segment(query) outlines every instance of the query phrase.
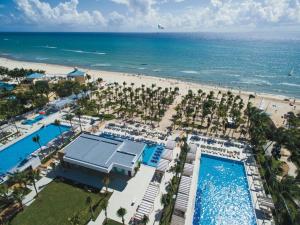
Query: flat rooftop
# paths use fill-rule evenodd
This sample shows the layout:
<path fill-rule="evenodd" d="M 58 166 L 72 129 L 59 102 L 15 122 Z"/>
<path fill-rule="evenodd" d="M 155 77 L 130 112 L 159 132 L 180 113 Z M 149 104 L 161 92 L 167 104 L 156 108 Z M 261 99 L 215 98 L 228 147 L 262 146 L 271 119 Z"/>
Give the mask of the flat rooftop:
<path fill-rule="evenodd" d="M 101 137 L 95 135 L 83 133 L 77 138 L 67 146 L 65 147 L 64 152 L 64 161 L 75 164 L 95 170 L 103 172 L 109 173 L 112 169 L 115 166 L 122 169 L 131 170 L 133 169 L 135 163 L 140 157 L 144 150 L 145 144 L 128 140 L 119 140 Z"/>

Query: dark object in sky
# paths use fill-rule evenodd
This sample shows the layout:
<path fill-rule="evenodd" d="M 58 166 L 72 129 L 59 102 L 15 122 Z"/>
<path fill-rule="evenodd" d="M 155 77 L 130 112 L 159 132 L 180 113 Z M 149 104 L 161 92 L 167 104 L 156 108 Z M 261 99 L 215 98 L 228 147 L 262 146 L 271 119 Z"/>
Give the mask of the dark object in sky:
<path fill-rule="evenodd" d="M 162 25 L 158 24 L 158 29 L 160 30 L 164 30 L 165 29 Z"/>

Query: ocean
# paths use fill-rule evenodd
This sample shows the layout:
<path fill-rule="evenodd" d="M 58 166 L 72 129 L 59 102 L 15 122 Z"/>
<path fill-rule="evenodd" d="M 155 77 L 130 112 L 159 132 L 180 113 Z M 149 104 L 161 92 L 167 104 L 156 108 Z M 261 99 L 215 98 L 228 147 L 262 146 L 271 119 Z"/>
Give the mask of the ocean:
<path fill-rule="evenodd" d="M 277 40 L 253 38 L 249 38 L 245 35 L 231 35 L 207 33 L 0 33 L 0 56 L 15 59 L 82 67 L 86 68 L 156 76 L 212 85 L 219 85 L 224 87 L 300 98 L 300 40 Z"/>

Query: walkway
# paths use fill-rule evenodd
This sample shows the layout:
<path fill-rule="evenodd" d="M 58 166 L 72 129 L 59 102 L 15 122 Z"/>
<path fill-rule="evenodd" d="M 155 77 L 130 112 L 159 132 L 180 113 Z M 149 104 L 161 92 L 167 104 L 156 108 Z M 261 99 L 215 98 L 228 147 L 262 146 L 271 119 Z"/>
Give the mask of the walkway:
<path fill-rule="evenodd" d="M 33 186 L 28 186 L 28 188 L 32 191 L 27 195 L 26 195 L 22 202 L 23 202 L 24 205 L 28 206 L 33 202 L 34 202 L 36 194 L 35 190 Z M 46 185 L 53 181 L 53 178 L 47 177 L 42 177 L 41 179 L 36 182 L 36 185 L 38 193 L 41 192 Z"/>
<path fill-rule="evenodd" d="M 154 167 L 147 166 L 142 164 L 136 176 L 129 180 L 126 187 L 122 191 L 112 190 L 108 190 L 113 192 L 113 193 L 109 200 L 108 211 L 107 209 L 108 214 L 108 218 L 112 219 L 116 221 L 122 221 L 116 214 L 117 210 L 121 207 L 125 208 L 127 212 L 125 216 L 125 224 L 128 224 L 129 221 L 133 216 L 136 211 L 138 205 L 142 199 L 149 183 L 150 183 L 155 171 Z M 105 218 L 104 211 L 103 209 L 95 222 L 91 221 L 87 225 L 102 225 Z M 133 206 L 132 203 L 134 200 L 135 204 Z"/>
<path fill-rule="evenodd" d="M 179 103 L 181 100 L 181 95 L 178 95 L 175 99 L 172 105 L 166 111 L 164 116 L 159 124 L 158 128 L 157 129 L 164 132 L 166 129 L 172 125 L 172 120 L 171 122 L 172 117 L 176 112 L 175 108 Z"/>

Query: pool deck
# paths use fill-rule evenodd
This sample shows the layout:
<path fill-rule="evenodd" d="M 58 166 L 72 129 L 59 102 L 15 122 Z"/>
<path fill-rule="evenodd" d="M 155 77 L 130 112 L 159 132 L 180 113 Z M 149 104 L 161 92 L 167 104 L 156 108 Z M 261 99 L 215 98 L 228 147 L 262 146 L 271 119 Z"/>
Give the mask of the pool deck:
<path fill-rule="evenodd" d="M 247 179 L 249 191 L 250 191 L 251 199 L 255 217 L 256 217 L 256 221 L 257 225 L 269 225 L 273 224 L 273 221 L 264 219 L 258 218 L 256 212 L 261 210 L 258 203 L 258 196 L 266 196 L 266 195 L 263 189 L 263 185 L 261 184 L 262 187 L 261 190 L 256 190 L 254 187 L 254 178 L 248 173 L 254 169 L 255 167 L 260 178 L 259 173 L 257 169 L 253 155 L 244 148 L 242 149 L 235 147 L 224 147 L 222 144 L 222 147 L 231 151 L 233 150 L 241 152 L 238 157 L 230 157 L 229 155 L 221 154 L 217 151 L 201 149 L 200 145 L 208 143 L 201 141 L 190 141 L 189 139 L 188 143 L 198 144 L 199 145 L 197 149 L 196 157 L 195 166 L 193 173 L 193 178 L 191 186 L 189 202 L 188 203 L 189 207 L 186 213 L 185 221 L 185 225 L 189 225 L 193 224 L 193 219 L 195 203 L 196 196 L 197 190 L 197 185 L 199 173 L 200 161 L 201 155 L 202 153 L 222 158 L 243 162 Z M 210 146 L 217 147 L 221 147 L 221 144 L 210 144 Z M 216 140 L 221 140 L 220 138 Z"/>
<path fill-rule="evenodd" d="M 32 125 L 24 125 L 20 123 L 17 124 L 18 127 L 23 134 L 24 135 L 22 135 L 15 139 L 0 147 L 0 151 L 1 151 L 19 141 L 23 139 L 28 136 L 37 131 L 42 127 L 52 123 L 61 116 L 61 113 L 57 112 L 47 117 L 41 121 L 36 123 Z"/>

